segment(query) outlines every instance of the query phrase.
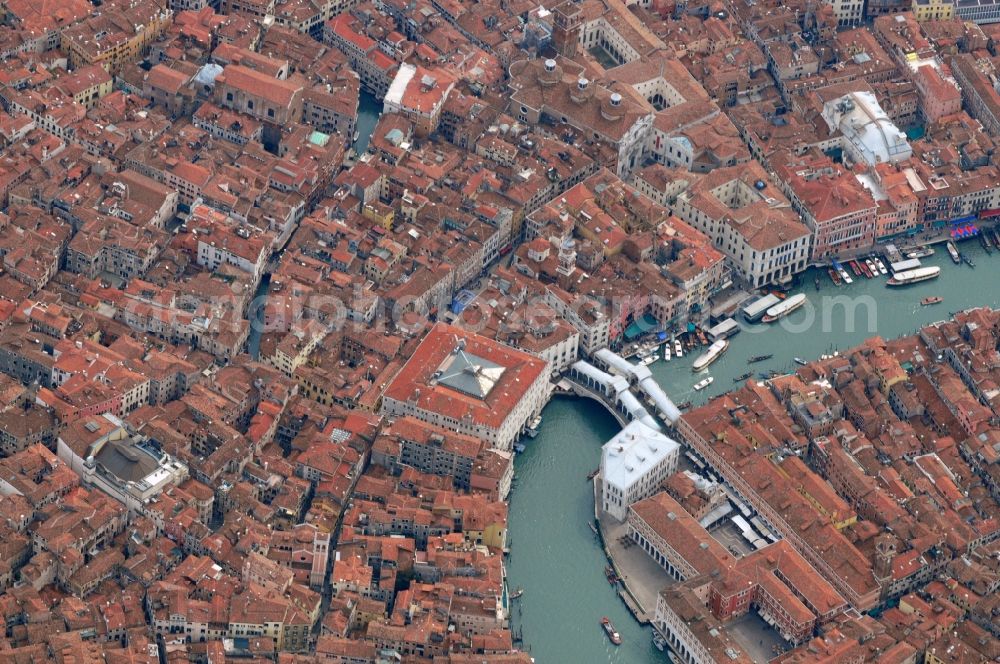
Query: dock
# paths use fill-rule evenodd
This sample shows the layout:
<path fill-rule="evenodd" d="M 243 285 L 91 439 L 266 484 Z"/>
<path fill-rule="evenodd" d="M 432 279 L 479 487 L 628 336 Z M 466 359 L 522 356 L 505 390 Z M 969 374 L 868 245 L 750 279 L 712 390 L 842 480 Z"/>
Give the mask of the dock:
<path fill-rule="evenodd" d="M 595 503 L 594 508 L 595 520 L 599 525 L 598 531 L 604 553 L 609 563 L 619 578 L 616 592 L 637 621 L 642 625 L 651 624 L 655 611 L 657 597 L 661 589 L 678 581 L 672 577 L 638 546 L 626 543 L 627 526 L 602 513 L 600 507 L 600 476 L 593 481 Z"/>

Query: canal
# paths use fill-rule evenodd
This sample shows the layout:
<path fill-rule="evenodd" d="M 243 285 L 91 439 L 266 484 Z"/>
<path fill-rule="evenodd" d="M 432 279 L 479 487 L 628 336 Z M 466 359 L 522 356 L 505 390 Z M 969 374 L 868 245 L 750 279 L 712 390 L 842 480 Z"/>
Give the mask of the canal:
<path fill-rule="evenodd" d="M 357 154 L 362 154 L 367 150 L 371 135 L 377 123 L 384 105 L 374 96 L 362 90 L 360 94 L 357 120 L 356 125 L 357 137 L 352 146 Z"/>
<path fill-rule="evenodd" d="M 544 410 L 541 432 L 515 460 L 516 482 L 511 498 L 509 520 L 512 554 L 507 567 L 510 587 L 525 587 L 524 596 L 513 607 L 512 628 L 523 631 L 524 644 L 539 664 L 620 662 L 630 664 L 664 663 L 668 658 L 652 646 L 650 628 L 639 626 L 604 578 L 604 551 L 586 523 L 593 517 L 593 492 L 585 476 L 599 465 L 600 446 L 619 429 L 613 418 L 594 402 L 557 397 Z M 976 240 L 961 243 L 960 250 L 973 258 L 976 268 L 951 263 L 943 244 L 936 245 L 936 255 L 922 260 L 924 265 L 939 265 L 943 272 L 938 279 L 900 289 L 886 288 L 884 279 L 855 278 L 853 285 L 836 287 L 823 270 L 805 273 L 798 290 L 807 294 L 810 303 L 774 326 L 747 326 L 733 338 L 727 353 L 697 377 L 690 368 L 699 351 L 669 362 L 659 361 L 650 367 L 663 388 L 678 403 L 690 399 L 695 405 L 734 388 L 733 379 L 746 372 L 793 371 L 795 357 L 810 360 L 834 351 L 847 349 L 877 334 L 887 339 L 915 332 L 920 326 L 949 317 L 949 312 L 977 306 L 1000 307 L 1000 251 L 987 256 Z M 618 649 L 610 644 L 597 623 L 606 614 L 614 623 L 625 642 Z M 693 392 L 692 385 L 706 375 L 714 376 L 714 383 L 702 392 Z M 945 297 L 942 304 L 921 307 L 919 300 L 932 294 Z M 748 365 L 749 356 L 773 354 L 770 360 Z M 814 286 L 814 277 L 820 277 L 819 291 Z"/>

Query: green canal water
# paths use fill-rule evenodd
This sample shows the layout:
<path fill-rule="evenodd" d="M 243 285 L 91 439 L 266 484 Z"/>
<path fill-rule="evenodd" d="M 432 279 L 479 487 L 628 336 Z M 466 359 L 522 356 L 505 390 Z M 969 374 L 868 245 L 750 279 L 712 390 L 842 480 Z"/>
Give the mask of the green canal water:
<path fill-rule="evenodd" d="M 510 586 L 526 588 L 523 596 L 513 607 L 512 626 L 523 631 L 524 644 L 539 664 L 661 663 L 669 660 L 652 646 L 650 628 L 638 625 L 604 577 L 605 554 L 587 523 L 593 516 L 592 484 L 585 477 L 599 465 L 599 447 L 619 429 L 615 420 L 595 402 L 557 397 L 544 410 L 541 430 L 515 462 L 516 480 L 510 503 L 509 529 L 513 551 L 507 566 Z M 972 257 L 977 266 L 953 265 L 943 245 L 936 245 L 936 255 L 922 260 L 923 265 L 941 265 L 942 273 L 938 279 L 899 289 L 886 288 L 884 279 L 855 278 L 853 285 L 836 287 L 823 270 L 806 272 L 795 292 L 806 292 L 810 302 L 777 325 L 747 326 L 731 340 L 729 351 L 700 375 L 690 370 L 698 351 L 652 365 L 652 371 L 668 395 L 678 403 L 689 400 L 696 405 L 734 388 L 733 379 L 748 371 L 794 370 L 794 356 L 808 360 L 853 346 L 876 334 L 891 338 L 915 332 L 921 325 L 948 318 L 950 312 L 977 306 L 1000 306 L 1000 251 L 987 256 L 975 239 L 959 245 L 961 251 Z M 598 624 L 602 616 L 609 616 L 625 641 L 619 648 L 611 645 Z M 708 374 L 716 379 L 705 391 L 693 392 L 692 385 Z M 945 297 L 942 304 L 921 307 L 919 300 L 932 294 Z M 773 359 L 747 366 L 747 357 L 772 353 Z M 814 277 L 820 277 L 820 290 L 815 289 Z"/>

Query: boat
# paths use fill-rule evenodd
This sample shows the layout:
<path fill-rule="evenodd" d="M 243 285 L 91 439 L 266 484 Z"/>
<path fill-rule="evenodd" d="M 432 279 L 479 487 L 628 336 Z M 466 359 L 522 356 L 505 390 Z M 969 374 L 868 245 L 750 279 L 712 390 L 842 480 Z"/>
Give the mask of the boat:
<path fill-rule="evenodd" d="M 950 256 L 954 263 L 957 264 L 961 263 L 961 255 L 953 242 L 948 241 L 946 245 Z"/>
<path fill-rule="evenodd" d="M 529 437 L 534 438 L 538 435 L 540 425 L 542 421 L 541 414 L 535 418 L 527 428 L 526 432 Z"/>
<path fill-rule="evenodd" d="M 862 276 L 862 272 L 860 267 L 857 261 L 852 260 L 847 263 L 856 277 Z"/>
<path fill-rule="evenodd" d="M 526 446 L 524 444 L 520 443 L 515 443 L 514 445 L 514 449 L 516 453 L 522 453 L 526 450 Z"/>
<path fill-rule="evenodd" d="M 992 244 L 989 238 L 985 232 L 979 233 L 979 238 L 982 246 L 987 255 L 992 255 Z"/>
<path fill-rule="evenodd" d="M 673 343 L 674 345 L 674 354 L 679 358 L 683 357 L 683 351 L 681 342 L 679 339 L 675 339 Z"/>
<path fill-rule="evenodd" d="M 592 531 L 595 535 L 599 534 L 598 528 L 597 527 L 593 522 L 589 522 L 589 526 Z"/>
<path fill-rule="evenodd" d="M 926 246 L 920 246 L 906 253 L 906 257 L 910 259 L 917 259 L 927 257 L 934 255 L 935 251 L 933 248 Z"/>
<path fill-rule="evenodd" d="M 706 388 L 714 381 L 713 377 L 709 376 L 695 384 L 692 388 L 696 391 L 702 390 Z"/>
<path fill-rule="evenodd" d="M 640 361 L 641 366 L 649 366 L 659 360 L 659 356 L 655 354 L 648 356 Z"/>
<path fill-rule="evenodd" d="M 839 272 L 841 277 L 845 284 L 852 284 L 853 281 L 845 269 L 840 268 Z"/>
<path fill-rule="evenodd" d="M 768 309 L 761 321 L 767 323 L 773 322 L 791 313 L 803 305 L 807 300 L 806 295 L 802 293 L 797 294 L 789 297 L 779 304 Z"/>
<path fill-rule="evenodd" d="M 600 472 L 600 468 L 598 468 L 588 473 L 587 478 L 588 482 L 594 479 L 599 473 Z"/>
<path fill-rule="evenodd" d="M 748 359 L 748 363 L 754 363 L 770 359 L 773 357 L 773 354 L 765 354 L 763 355 L 759 355 L 753 356 Z"/>
<path fill-rule="evenodd" d="M 729 347 L 729 342 L 725 339 L 719 339 L 711 344 L 707 350 L 695 360 L 692 366 L 692 370 L 696 372 L 703 370 L 720 357 Z"/>
<path fill-rule="evenodd" d="M 669 341 L 664 344 L 664 350 L 663 357 L 665 361 L 669 361 L 671 358 L 671 344 Z"/>
<path fill-rule="evenodd" d="M 615 629 L 612 623 L 607 617 L 602 617 L 601 624 L 605 632 L 608 636 L 611 642 L 615 645 L 621 645 L 622 640 L 619 634 Z"/>
<path fill-rule="evenodd" d="M 619 579 L 613 568 L 609 564 L 605 569 L 605 573 L 607 579 L 611 585 L 615 585 L 618 583 Z"/>
<path fill-rule="evenodd" d="M 878 267 L 873 259 L 867 258 L 865 262 L 869 269 L 873 278 L 879 275 Z"/>
<path fill-rule="evenodd" d="M 876 256 L 873 260 L 876 267 L 880 275 L 885 276 L 888 272 L 886 267 L 882 260 L 877 257 Z"/>
<path fill-rule="evenodd" d="M 795 357 L 793 358 L 794 362 L 795 362 L 801 366 L 805 366 L 809 363 L 808 362 L 799 357 Z"/>
<path fill-rule="evenodd" d="M 839 272 L 833 268 L 828 268 L 828 273 L 831 279 L 838 287 L 841 283 L 841 278 Z"/>
<path fill-rule="evenodd" d="M 936 266 L 928 266 L 900 272 L 896 273 L 886 282 L 887 286 L 893 287 L 898 286 L 904 286 L 936 278 L 940 275 L 940 267 Z"/>
<path fill-rule="evenodd" d="M 974 268 L 975 264 L 973 260 L 970 256 L 966 255 L 962 255 L 962 258 L 965 263 L 970 267 Z"/>
<path fill-rule="evenodd" d="M 656 630 L 654 629 L 652 638 L 653 644 L 659 651 L 663 651 L 666 649 L 667 643 L 666 639 Z"/>
<path fill-rule="evenodd" d="M 524 589 L 522 587 L 518 587 L 517 589 L 510 593 L 509 598 L 512 599 L 517 599 L 521 597 L 524 593 Z"/>
<path fill-rule="evenodd" d="M 735 378 L 734 377 L 733 382 L 738 383 L 745 381 L 753 376 L 753 372 L 747 372 Z"/>
<path fill-rule="evenodd" d="M 943 297 L 939 296 L 930 296 L 922 299 L 919 303 L 923 306 L 927 306 L 939 303 L 943 301 Z"/>
<path fill-rule="evenodd" d="M 677 405 L 678 409 L 682 411 L 689 410 L 692 406 L 692 402 L 690 401 L 685 401 Z"/>

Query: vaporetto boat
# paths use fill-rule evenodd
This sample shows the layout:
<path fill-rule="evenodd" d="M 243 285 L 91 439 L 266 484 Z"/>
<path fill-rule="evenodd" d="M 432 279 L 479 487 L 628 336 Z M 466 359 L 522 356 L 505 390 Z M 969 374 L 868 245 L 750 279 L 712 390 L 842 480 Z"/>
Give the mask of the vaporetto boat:
<path fill-rule="evenodd" d="M 890 287 L 909 285 L 936 278 L 940 275 L 941 268 L 937 266 L 927 266 L 895 273 L 886 283 Z"/>
<path fill-rule="evenodd" d="M 805 294 L 800 293 L 789 297 L 780 303 L 769 308 L 762 319 L 762 322 L 767 323 L 773 322 L 793 312 L 803 305 L 807 300 Z"/>

